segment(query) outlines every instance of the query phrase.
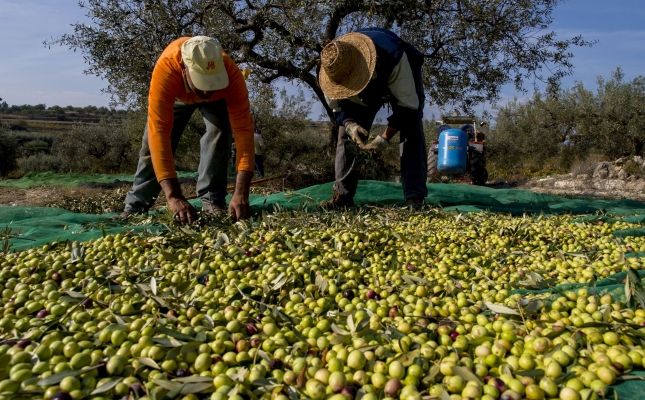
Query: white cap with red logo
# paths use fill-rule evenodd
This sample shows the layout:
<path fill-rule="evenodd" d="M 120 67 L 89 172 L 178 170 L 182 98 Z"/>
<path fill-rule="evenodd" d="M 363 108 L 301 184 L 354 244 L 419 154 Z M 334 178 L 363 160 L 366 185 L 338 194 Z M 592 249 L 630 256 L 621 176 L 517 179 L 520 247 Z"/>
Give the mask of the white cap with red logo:
<path fill-rule="evenodd" d="M 189 39 L 181 45 L 182 60 L 188 71 L 192 82 L 196 89 L 204 91 L 211 91 L 223 89 L 229 85 L 229 79 L 223 61 L 222 48 L 218 40 L 212 37 L 206 36 L 196 36 Z"/>

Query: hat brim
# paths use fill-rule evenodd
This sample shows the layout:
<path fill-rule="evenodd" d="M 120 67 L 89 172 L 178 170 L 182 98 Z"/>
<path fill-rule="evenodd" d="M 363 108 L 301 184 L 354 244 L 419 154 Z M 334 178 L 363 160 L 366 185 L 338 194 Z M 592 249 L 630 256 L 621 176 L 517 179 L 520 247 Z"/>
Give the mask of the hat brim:
<path fill-rule="evenodd" d="M 212 91 L 224 89 L 229 85 L 229 79 L 222 59 L 215 62 L 218 64 L 215 69 L 216 73 L 205 74 L 189 67 L 187 67 L 190 77 L 192 83 L 195 88 L 202 91 Z"/>
<path fill-rule="evenodd" d="M 333 80 L 326 72 L 324 68 L 320 68 L 319 75 L 319 84 L 325 96 L 332 100 L 336 100 L 348 98 L 357 95 L 366 87 L 373 76 L 376 64 L 376 50 L 373 41 L 366 35 L 356 32 L 351 32 L 339 37 L 335 40 L 344 42 L 357 49 L 360 54 L 360 59 L 355 62 L 351 73 L 346 75 L 341 79 Z"/>

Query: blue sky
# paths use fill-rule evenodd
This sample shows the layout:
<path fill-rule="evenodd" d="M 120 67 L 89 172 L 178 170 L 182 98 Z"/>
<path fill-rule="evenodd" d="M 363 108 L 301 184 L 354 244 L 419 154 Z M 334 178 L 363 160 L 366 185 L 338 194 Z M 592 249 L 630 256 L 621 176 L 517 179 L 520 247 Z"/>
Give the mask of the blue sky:
<path fill-rule="evenodd" d="M 0 97 L 10 104 L 35 104 L 84 106 L 88 105 L 105 106 L 109 105 L 109 97 L 100 91 L 106 86 L 99 78 L 82 73 L 86 67 L 81 55 L 63 47 L 45 48 L 41 42 L 71 31 L 71 23 L 84 21 L 85 17 L 76 0 L 0 0 L 0 51 L 3 56 L 0 65 Z M 594 47 L 574 49 L 574 74 L 565 79 L 563 87 L 571 87 L 575 81 L 580 81 L 588 88 L 594 88 L 597 76 L 608 77 L 617 66 L 622 67 L 628 80 L 645 73 L 645 0 L 566 0 L 557 7 L 552 29 L 564 36 L 582 34 L 586 39 L 599 41 Z M 516 93 L 512 87 L 504 87 L 502 103 L 514 97 L 522 99 L 527 95 Z"/>

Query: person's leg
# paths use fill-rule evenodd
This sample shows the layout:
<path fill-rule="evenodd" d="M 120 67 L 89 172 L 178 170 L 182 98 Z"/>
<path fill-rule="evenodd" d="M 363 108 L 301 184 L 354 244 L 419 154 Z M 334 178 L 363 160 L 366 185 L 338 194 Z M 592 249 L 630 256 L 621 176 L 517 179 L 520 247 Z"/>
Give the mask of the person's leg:
<path fill-rule="evenodd" d="M 357 156 L 361 150 L 358 147 L 352 140 L 346 132 L 345 127 L 341 125 L 339 128 L 337 146 L 335 156 L 335 180 L 333 188 L 333 196 L 332 201 L 336 201 L 340 204 L 352 205 L 359 177 L 358 172 Z M 350 114 L 357 123 L 369 131 L 373 122 L 374 118 L 380 107 L 375 107 L 370 108 L 362 107 L 355 107 Z"/>
<path fill-rule="evenodd" d="M 400 133 L 400 149 L 401 177 L 405 201 L 420 202 L 427 196 L 427 188 L 426 184 L 427 176 L 427 161 L 425 139 L 423 132 L 422 121 L 418 116 L 415 120 L 404 123 Z"/>
<path fill-rule="evenodd" d="M 256 168 L 258 172 L 260 177 L 264 177 L 264 174 L 265 176 L 263 161 L 264 163 L 264 155 L 256 155 L 255 158 L 255 162 Z"/>
<path fill-rule="evenodd" d="M 213 207 L 220 209 L 226 209 L 227 181 L 228 160 L 230 156 L 232 136 L 225 100 L 201 105 L 199 109 L 203 116 L 206 127 L 206 131 L 200 141 L 200 159 L 198 171 L 197 194 L 202 202 L 202 209 L 206 211 L 213 211 Z"/>
<path fill-rule="evenodd" d="M 142 140 L 137 169 L 135 173 L 132 189 L 126 194 L 124 210 L 128 213 L 143 213 L 148 211 L 153 205 L 161 190 L 161 188 L 156 178 L 151 159 L 150 151 L 148 143 L 148 130 L 146 125 Z M 171 132 L 171 143 L 173 154 L 174 154 L 178 145 L 181 135 L 194 111 L 195 106 L 176 103 L 173 109 L 173 126 Z"/>
<path fill-rule="evenodd" d="M 423 87 L 422 72 L 423 56 L 417 50 L 410 46 L 406 51 L 412 69 L 416 92 L 419 99 L 420 109 L 409 118 L 405 120 L 401 129 L 400 136 L 400 148 L 401 178 L 404 194 L 406 201 L 414 203 L 421 203 L 427 195 L 427 188 L 426 183 L 428 174 L 427 169 L 427 152 L 423 127 L 423 106 L 425 101 L 425 97 Z"/>

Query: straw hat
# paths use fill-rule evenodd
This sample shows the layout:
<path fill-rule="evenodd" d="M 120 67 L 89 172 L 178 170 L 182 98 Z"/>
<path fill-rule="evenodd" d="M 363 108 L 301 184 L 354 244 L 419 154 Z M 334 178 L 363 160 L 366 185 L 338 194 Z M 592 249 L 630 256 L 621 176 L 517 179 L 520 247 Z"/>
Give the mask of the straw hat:
<path fill-rule="evenodd" d="M 206 36 L 196 36 L 189 39 L 182 44 L 181 49 L 182 60 L 188 71 L 193 84 L 198 90 L 205 91 L 211 91 L 223 89 L 228 86 L 229 82 L 228 75 L 223 60 L 223 53 L 222 48 L 218 40 L 214 38 Z"/>
<path fill-rule="evenodd" d="M 367 86 L 374 72 L 376 63 L 376 49 L 371 39 L 364 34 L 353 32 L 339 37 L 325 46 L 321 53 L 321 68 L 319 74 L 319 83 L 322 90 L 327 97 L 333 100 L 348 98 L 357 95 Z"/>

